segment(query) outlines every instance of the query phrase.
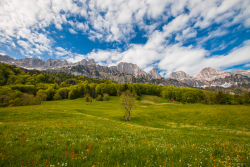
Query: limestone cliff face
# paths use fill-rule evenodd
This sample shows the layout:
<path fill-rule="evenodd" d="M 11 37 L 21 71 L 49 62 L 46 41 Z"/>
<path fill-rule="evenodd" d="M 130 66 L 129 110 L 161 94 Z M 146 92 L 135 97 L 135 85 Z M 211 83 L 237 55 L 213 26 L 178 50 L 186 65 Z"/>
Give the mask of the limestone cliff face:
<path fill-rule="evenodd" d="M 153 69 L 148 75 L 145 71 L 142 70 L 135 64 L 123 62 L 120 63 L 116 66 L 108 67 L 97 65 L 96 66 L 95 61 L 94 59 L 90 59 L 88 60 L 84 59 L 78 62 L 74 63 L 70 63 L 65 60 L 63 61 L 50 59 L 46 61 L 39 59 L 35 58 L 15 59 L 12 58 L 6 55 L 5 56 L 1 55 L 0 56 L 0 61 L 10 64 L 29 69 L 45 70 L 54 69 L 67 68 L 71 68 L 77 66 L 77 74 L 83 72 L 84 76 L 87 75 L 84 71 L 80 71 L 81 67 L 88 68 L 88 71 L 95 71 L 104 72 L 111 75 L 125 74 L 132 75 L 137 78 L 144 78 L 151 79 L 160 78 L 160 76 L 156 70 L 157 69 Z M 88 77 L 91 75 L 90 73 Z"/>
<path fill-rule="evenodd" d="M 174 79 L 176 79 L 191 86 L 195 87 L 199 87 L 204 85 L 204 83 L 203 83 L 199 80 L 198 80 L 182 71 L 179 71 L 171 73 L 169 78 Z"/>
<path fill-rule="evenodd" d="M 182 71 L 178 71 L 176 72 L 171 73 L 169 78 L 181 80 L 184 79 L 190 79 L 194 78 Z"/>
<path fill-rule="evenodd" d="M 232 74 L 224 72 L 223 72 L 219 70 L 214 69 L 210 67 L 206 67 L 208 68 L 205 68 L 198 73 L 194 78 L 195 78 L 202 81 L 210 81 L 220 78 L 226 78 L 224 77 L 229 76 Z"/>
<path fill-rule="evenodd" d="M 232 74 L 239 74 L 250 77 L 250 70 L 241 70 L 243 69 L 239 70 L 231 71 Z"/>
<path fill-rule="evenodd" d="M 236 85 L 244 83 L 245 84 L 249 84 L 250 79 L 248 76 L 247 78 L 248 71 L 242 71 L 230 72 L 223 72 L 219 70 L 213 69 L 211 67 L 207 67 L 202 70 L 194 77 L 190 76 L 184 72 L 183 71 L 173 72 L 170 76 L 170 78 L 176 79 L 189 85 L 194 87 L 213 86 L 229 87 L 233 85 Z M 246 75 L 239 74 L 237 73 L 243 73 Z"/>
<path fill-rule="evenodd" d="M 107 66 L 96 65 L 96 70 L 102 72 L 112 75 L 116 75 L 120 73 L 119 72 L 116 68 L 107 67 Z"/>
<path fill-rule="evenodd" d="M 40 59 L 33 58 L 17 59 L 10 60 L 2 59 L 0 56 L 0 60 L 6 63 L 18 66 L 19 67 L 30 68 L 41 69 L 54 68 L 63 67 L 69 65 L 69 63 L 65 60 L 66 61 L 56 60 L 50 59 L 46 61 L 44 61 Z"/>
<path fill-rule="evenodd" d="M 56 60 L 50 59 L 46 61 L 45 61 L 43 66 L 41 67 L 44 68 L 57 68 L 64 67 L 70 64 L 65 60 L 66 61 Z M 38 60 L 40 60 L 39 58 Z"/>
<path fill-rule="evenodd" d="M 0 61 L 3 62 L 9 62 L 10 64 L 16 60 L 6 55 L 1 55 L 0 53 Z"/>
<path fill-rule="evenodd" d="M 135 64 L 123 62 L 119 63 L 116 67 L 117 69 L 120 73 L 129 74 L 130 74 L 136 77 L 137 78 L 146 77 L 147 73 L 145 71 L 141 71 L 139 67 Z"/>
<path fill-rule="evenodd" d="M 161 76 L 155 68 L 153 68 L 149 73 L 150 76 L 151 74 L 152 79 L 161 79 Z"/>

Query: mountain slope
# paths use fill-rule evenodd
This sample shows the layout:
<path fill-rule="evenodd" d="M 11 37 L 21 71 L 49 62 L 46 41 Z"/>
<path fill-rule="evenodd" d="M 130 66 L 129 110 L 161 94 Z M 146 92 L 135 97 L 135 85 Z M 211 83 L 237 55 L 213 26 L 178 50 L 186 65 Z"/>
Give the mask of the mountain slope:
<path fill-rule="evenodd" d="M 65 60 L 63 61 L 50 59 L 46 61 L 39 59 L 34 58 L 16 59 L 11 58 L 6 55 L 0 55 L 0 61 L 9 64 L 28 69 L 34 69 L 46 71 L 51 72 L 63 72 L 69 74 L 84 76 L 90 78 L 107 79 L 121 83 L 151 83 L 164 86 L 190 87 L 190 86 L 175 79 L 163 79 L 154 67 L 148 74 L 142 70 L 135 64 L 123 62 L 120 63 L 116 66 L 107 67 L 107 66 L 96 65 L 94 59 L 85 60 L 85 59 L 75 63 L 70 63 Z"/>
<path fill-rule="evenodd" d="M 153 79 L 161 79 L 161 76 L 155 68 L 153 68 L 149 73 L 149 75 L 151 75 Z"/>
<path fill-rule="evenodd" d="M 198 73 L 194 78 L 201 81 L 210 81 L 220 78 L 225 78 L 226 76 L 230 76 L 231 74 L 227 72 L 223 72 L 219 70 L 214 69 L 210 67 L 207 67 L 205 68 Z"/>
<path fill-rule="evenodd" d="M 146 77 L 149 79 L 154 78 L 161 78 L 160 74 L 155 70 L 157 69 L 153 69 L 153 72 L 150 72 L 155 76 L 152 76 L 144 71 L 140 70 L 140 68 L 135 64 L 123 62 L 120 62 L 117 66 L 113 66 L 109 67 L 97 65 L 95 64 L 95 60 L 93 59 L 86 60 L 84 59 L 78 62 L 74 63 L 70 63 L 65 60 L 63 61 L 50 59 L 46 61 L 40 59 L 32 58 L 18 59 L 14 59 L 6 55 L 0 55 L 0 61 L 9 64 L 14 65 L 18 67 L 21 67 L 29 69 L 46 70 L 56 69 L 65 68 L 71 68 L 79 65 L 84 67 L 88 67 L 88 68 L 93 70 L 93 69 L 98 71 L 107 73 L 113 75 L 117 75 L 122 73 L 132 75 L 136 77 L 137 78 Z"/>
<path fill-rule="evenodd" d="M 248 77 L 249 73 L 250 70 L 246 71 L 245 70 L 241 70 L 229 72 L 223 72 L 219 70 L 214 69 L 210 67 L 207 67 L 202 70 L 195 76 L 193 77 L 189 75 L 182 71 L 173 72 L 170 76 L 170 78 L 176 79 L 178 80 L 194 87 L 201 87 L 212 86 L 229 87 L 234 85 L 237 86 L 241 87 L 243 84 L 245 89 L 246 88 L 250 88 L 250 78 Z"/>

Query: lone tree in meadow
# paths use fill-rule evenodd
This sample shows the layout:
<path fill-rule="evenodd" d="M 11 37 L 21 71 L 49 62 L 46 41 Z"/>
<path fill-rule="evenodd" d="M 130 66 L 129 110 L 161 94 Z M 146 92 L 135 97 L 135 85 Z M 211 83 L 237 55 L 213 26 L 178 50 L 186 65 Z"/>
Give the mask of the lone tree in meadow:
<path fill-rule="evenodd" d="M 131 111 L 134 107 L 135 103 L 135 99 L 134 97 L 129 90 L 127 90 L 121 94 L 120 99 L 121 104 L 125 111 L 125 113 L 124 118 L 125 116 L 125 121 L 130 121 L 130 113 Z"/>

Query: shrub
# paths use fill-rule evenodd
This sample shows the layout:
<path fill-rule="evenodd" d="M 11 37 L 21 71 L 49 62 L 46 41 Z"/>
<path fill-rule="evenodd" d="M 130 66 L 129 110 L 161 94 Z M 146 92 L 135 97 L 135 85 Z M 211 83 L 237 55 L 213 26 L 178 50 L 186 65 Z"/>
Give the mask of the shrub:
<path fill-rule="evenodd" d="M 36 97 L 40 99 L 40 101 L 45 101 L 47 99 L 47 95 L 45 90 L 40 90 L 36 93 Z"/>
<path fill-rule="evenodd" d="M 96 99 L 98 101 L 103 101 L 103 98 L 99 93 Z"/>
<path fill-rule="evenodd" d="M 85 98 L 86 102 L 92 102 L 92 97 L 88 94 L 86 94 L 84 98 Z"/>
<path fill-rule="evenodd" d="M 109 99 L 109 95 L 106 93 L 103 94 L 103 99 L 104 101 L 108 101 Z"/>
<path fill-rule="evenodd" d="M 52 100 L 55 93 L 55 91 L 53 87 L 51 85 L 47 90 L 46 88 L 47 100 Z"/>
<path fill-rule="evenodd" d="M 141 97 L 140 96 L 136 96 L 136 100 L 141 100 Z"/>
<path fill-rule="evenodd" d="M 57 92 L 53 97 L 54 100 L 61 100 L 62 98 L 59 94 L 59 92 Z"/>
<path fill-rule="evenodd" d="M 21 106 L 32 105 L 36 105 L 41 104 L 41 100 L 37 97 L 34 97 L 34 95 L 26 94 L 25 92 L 21 98 L 17 98 L 13 100 L 10 101 L 10 105 L 8 106 Z"/>
<path fill-rule="evenodd" d="M 121 96 L 121 95 L 123 92 L 124 91 L 118 90 L 117 91 L 117 96 Z"/>

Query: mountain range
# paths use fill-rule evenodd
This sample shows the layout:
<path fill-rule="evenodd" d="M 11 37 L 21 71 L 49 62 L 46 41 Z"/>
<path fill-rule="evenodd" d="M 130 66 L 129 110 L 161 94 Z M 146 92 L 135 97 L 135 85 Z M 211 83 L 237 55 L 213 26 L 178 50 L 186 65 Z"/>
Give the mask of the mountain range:
<path fill-rule="evenodd" d="M 169 86 L 188 87 L 203 87 L 212 86 L 229 87 L 234 85 L 239 87 L 243 85 L 248 89 L 250 86 L 250 70 L 239 70 L 228 72 L 223 72 L 219 70 L 214 69 L 210 67 L 207 67 L 202 70 L 195 76 L 191 76 L 182 71 L 178 71 L 171 73 L 170 77 L 167 79 L 162 78 L 158 71 L 154 68 L 148 73 L 140 69 L 136 64 L 121 62 L 116 66 L 107 67 L 95 64 L 95 60 L 93 59 L 86 60 L 84 59 L 78 62 L 74 63 L 70 63 L 65 60 L 63 61 L 50 59 L 46 61 L 36 58 L 14 59 L 6 55 L 0 55 L 0 61 L 5 63 L 28 69 L 33 69 L 46 71 L 53 72 L 64 72 L 69 74 L 85 76 L 90 78 L 107 79 L 115 81 L 119 83 L 124 83 L 128 82 L 133 83 L 151 83 L 164 86 L 171 85 Z"/>
<path fill-rule="evenodd" d="M 250 70 L 238 70 L 230 72 L 223 72 L 219 70 L 214 69 L 210 67 L 207 67 L 202 70 L 195 76 L 191 76 L 182 71 L 179 71 L 171 73 L 169 78 L 176 79 L 193 87 L 199 87 L 218 86 L 226 88 L 234 85 L 236 86 L 240 86 L 245 84 L 249 86 L 250 80 Z"/>

